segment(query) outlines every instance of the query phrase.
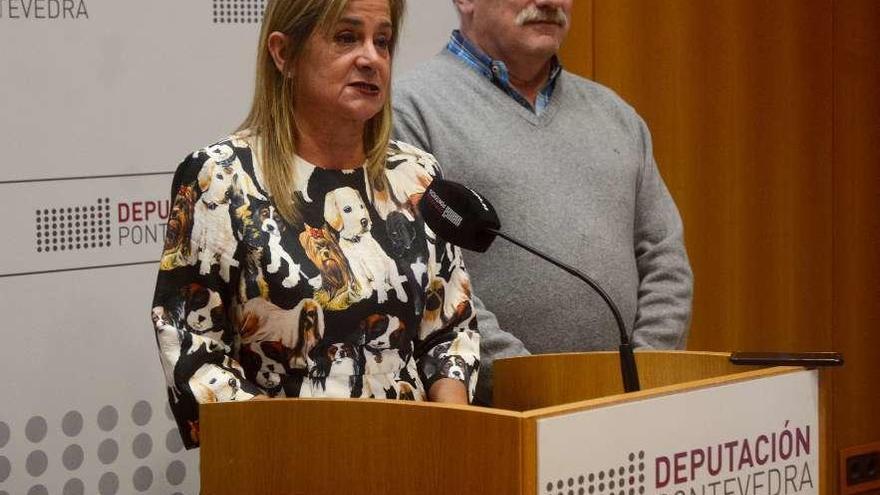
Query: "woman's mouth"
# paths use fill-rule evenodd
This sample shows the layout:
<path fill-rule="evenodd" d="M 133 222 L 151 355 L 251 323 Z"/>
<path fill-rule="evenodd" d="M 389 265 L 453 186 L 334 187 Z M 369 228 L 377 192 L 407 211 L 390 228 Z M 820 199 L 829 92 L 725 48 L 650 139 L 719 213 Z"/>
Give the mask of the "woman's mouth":
<path fill-rule="evenodd" d="M 355 82 L 348 85 L 364 94 L 372 96 L 378 95 L 380 93 L 380 89 L 377 85 L 365 82 Z"/>

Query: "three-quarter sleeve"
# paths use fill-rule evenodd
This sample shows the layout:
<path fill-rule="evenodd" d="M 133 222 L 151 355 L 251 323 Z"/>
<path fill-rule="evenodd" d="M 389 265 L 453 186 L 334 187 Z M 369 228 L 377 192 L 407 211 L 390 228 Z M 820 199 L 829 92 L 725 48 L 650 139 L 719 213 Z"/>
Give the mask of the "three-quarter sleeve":
<path fill-rule="evenodd" d="M 460 250 L 439 239 L 435 245 L 437 254 L 436 269 L 429 282 L 425 296 L 425 307 L 422 317 L 417 355 L 419 371 L 427 392 L 438 379 L 448 378 L 460 381 L 466 386 L 469 402 L 473 401 L 480 363 L 480 338 L 473 303 L 470 280 L 463 263 Z"/>
<path fill-rule="evenodd" d="M 243 370 L 233 357 L 235 333 L 226 313 L 232 302 L 234 284 L 239 272 L 236 252 L 238 244 L 233 231 L 229 200 L 236 179 L 218 162 L 218 158 L 203 151 L 187 158 L 178 168 L 174 178 L 172 206 L 166 229 L 165 242 L 152 307 L 152 318 L 171 407 L 186 447 L 193 448 L 199 445 L 199 403 L 248 400 L 260 392 L 257 386 L 245 379 Z"/>
<path fill-rule="evenodd" d="M 429 256 L 424 301 L 416 349 L 419 372 L 427 392 L 438 379 L 448 378 L 460 381 L 466 386 L 469 402 L 473 402 L 480 366 L 480 339 L 470 279 L 465 267 L 461 250 L 435 235 L 428 226 L 424 226 L 428 234 Z M 419 160 L 433 178 L 443 176 L 432 154 L 422 152 Z"/>

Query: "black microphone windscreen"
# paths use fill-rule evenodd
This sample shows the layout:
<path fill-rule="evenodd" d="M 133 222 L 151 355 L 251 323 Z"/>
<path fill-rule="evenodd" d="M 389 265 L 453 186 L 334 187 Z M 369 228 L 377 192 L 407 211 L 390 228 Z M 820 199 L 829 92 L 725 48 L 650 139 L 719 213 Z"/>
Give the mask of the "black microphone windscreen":
<path fill-rule="evenodd" d="M 479 252 L 485 252 L 497 236 L 492 230 L 500 230 L 500 222 L 492 205 L 478 193 L 458 183 L 436 178 L 426 190 L 419 204 L 421 214 L 428 227 L 444 240 L 462 248 Z"/>

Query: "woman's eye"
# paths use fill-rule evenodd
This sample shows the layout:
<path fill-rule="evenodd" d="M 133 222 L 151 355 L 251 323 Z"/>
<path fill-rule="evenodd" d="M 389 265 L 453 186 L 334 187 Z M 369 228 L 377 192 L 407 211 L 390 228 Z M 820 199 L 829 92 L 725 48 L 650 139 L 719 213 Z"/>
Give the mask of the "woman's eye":
<path fill-rule="evenodd" d="M 391 38 L 387 36 L 380 36 L 374 41 L 374 45 L 378 48 L 384 50 L 390 49 L 391 42 Z"/>
<path fill-rule="evenodd" d="M 335 41 L 342 44 L 352 44 L 357 42 L 357 36 L 352 32 L 342 32 L 337 34 L 334 38 Z"/>

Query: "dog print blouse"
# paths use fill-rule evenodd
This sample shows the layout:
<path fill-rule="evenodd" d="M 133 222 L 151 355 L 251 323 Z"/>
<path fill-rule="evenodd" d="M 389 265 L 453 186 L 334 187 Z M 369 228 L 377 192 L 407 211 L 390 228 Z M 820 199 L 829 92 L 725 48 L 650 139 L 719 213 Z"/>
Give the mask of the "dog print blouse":
<path fill-rule="evenodd" d="M 301 220 L 291 225 L 279 215 L 266 188 L 250 136 L 242 133 L 192 154 L 179 166 L 174 179 L 174 196 L 153 304 L 152 316 L 172 409 L 187 448 L 199 445 L 198 404 L 207 402 L 248 400 L 261 393 L 273 397 L 336 397 L 426 400 L 426 390 L 441 377 L 463 381 L 472 400 L 479 364 L 479 336 L 471 302 L 471 288 L 459 249 L 437 238 L 420 217 L 416 203 L 439 170 L 432 156 L 404 143 L 390 142 L 384 173 L 378 184 L 371 184 L 365 169 L 333 170 L 318 168 L 297 157 L 293 161 Z"/>

